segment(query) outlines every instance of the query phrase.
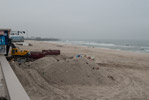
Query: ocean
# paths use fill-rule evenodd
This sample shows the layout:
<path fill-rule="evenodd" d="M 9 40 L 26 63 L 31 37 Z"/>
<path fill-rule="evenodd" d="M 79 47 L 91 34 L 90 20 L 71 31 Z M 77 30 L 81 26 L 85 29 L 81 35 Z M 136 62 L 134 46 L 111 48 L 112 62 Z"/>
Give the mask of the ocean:
<path fill-rule="evenodd" d="M 135 52 L 144 53 L 149 53 L 149 40 L 82 40 L 84 41 L 80 40 L 62 40 L 57 42 L 60 42 L 68 44 L 71 44 L 80 45 L 92 47 L 105 48 L 111 49 L 122 50 Z"/>

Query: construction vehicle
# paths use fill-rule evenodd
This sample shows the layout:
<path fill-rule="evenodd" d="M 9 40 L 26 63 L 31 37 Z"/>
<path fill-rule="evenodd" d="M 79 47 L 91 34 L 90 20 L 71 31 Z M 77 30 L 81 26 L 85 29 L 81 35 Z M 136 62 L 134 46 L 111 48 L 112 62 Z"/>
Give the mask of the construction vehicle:
<path fill-rule="evenodd" d="M 60 55 L 60 50 L 42 50 L 42 52 L 37 51 L 39 52 L 35 51 L 23 50 L 19 50 L 19 48 L 17 48 L 11 41 L 11 48 L 12 46 L 11 53 L 11 57 L 8 58 L 11 59 L 17 60 L 19 58 L 20 60 L 20 58 L 25 60 L 26 61 L 32 61 L 46 56 L 47 55 Z"/>
<path fill-rule="evenodd" d="M 24 56 L 28 56 L 29 52 L 28 50 L 19 50 L 19 48 L 17 48 L 11 41 L 11 48 L 12 46 L 11 54 L 12 56 L 16 56 L 20 57 Z"/>
<path fill-rule="evenodd" d="M 14 60 L 19 60 L 17 59 L 22 60 L 23 58 L 23 61 L 33 61 L 40 58 L 44 57 L 48 55 L 60 55 L 60 50 L 42 50 L 42 52 L 37 51 L 39 52 L 35 51 L 23 50 L 19 50 L 19 48 L 17 48 L 12 42 L 11 47 L 12 45 L 11 56 L 10 55 L 9 60 L 13 59 Z"/>

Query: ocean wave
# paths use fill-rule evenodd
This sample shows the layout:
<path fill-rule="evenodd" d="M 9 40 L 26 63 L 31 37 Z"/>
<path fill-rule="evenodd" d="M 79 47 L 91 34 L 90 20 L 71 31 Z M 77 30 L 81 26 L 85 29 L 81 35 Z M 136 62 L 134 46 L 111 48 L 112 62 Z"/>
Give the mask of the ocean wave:
<path fill-rule="evenodd" d="M 142 46 L 138 45 L 139 46 L 127 44 L 113 43 L 107 42 L 109 43 L 103 42 L 98 42 L 84 41 L 75 41 L 69 40 L 65 40 L 63 41 L 56 41 L 64 44 L 71 44 L 80 45 L 92 47 L 98 47 L 102 48 L 106 49 L 104 48 L 110 49 L 123 50 L 127 51 L 142 52 L 148 53 L 149 51 L 149 47 Z"/>
<path fill-rule="evenodd" d="M 96 42 L 84 41 L 71 41 L 67 40 L 66 42 L 65 40 L 65 43 L 76 44 L 90 46 L 103 47 L 115 47 L 128 48 L 134 48 L 134 46 L 126 45 L 119 45 L 111 43 L 100 43 Z"/>
<path fill-rule="evenodd" d="M 144 50 L 148 52 L 149 52 L 149 50 Z"/>
<path fill-rule="evenodd" d="M 104 47 L 111 46 L 117 46 L 115 44 L 105 43 L 99 43 L 95 42 L 83 41 L 70 41 L 68 40 L 64 42 L 68 43 L 77 44 L 78 44 L 92 46 L 106 46 Z"/>

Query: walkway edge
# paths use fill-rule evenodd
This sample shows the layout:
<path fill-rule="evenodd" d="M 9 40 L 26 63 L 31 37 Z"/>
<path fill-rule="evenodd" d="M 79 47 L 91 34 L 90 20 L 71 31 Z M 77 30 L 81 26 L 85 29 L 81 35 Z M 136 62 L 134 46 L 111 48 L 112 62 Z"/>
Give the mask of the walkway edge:
<path fill-rule="evenodd" d="M 28 96 L 23 87 L 19 81 L 17 77 L 9 64 L 5 57 L 5 56 L 0 55 L 0 61 L 2 69 L 4 76 L 4 77 L 8 91 L 8 94 L 10 98 L 10 100 L 30 100 L 29 96 Z"/>

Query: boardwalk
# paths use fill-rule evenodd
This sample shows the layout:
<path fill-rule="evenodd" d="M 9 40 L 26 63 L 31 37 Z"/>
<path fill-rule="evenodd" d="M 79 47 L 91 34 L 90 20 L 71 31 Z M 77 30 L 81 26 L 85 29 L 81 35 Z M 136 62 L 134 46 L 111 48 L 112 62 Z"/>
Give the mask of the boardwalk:
<path fill-rule="evenodd" d="M 0 97 L 6 97 L 6 93 L 5 92 L 6 90 L 5 89 L 3 76 L 1 67 L 1 63 L 0 65 Z"/>

